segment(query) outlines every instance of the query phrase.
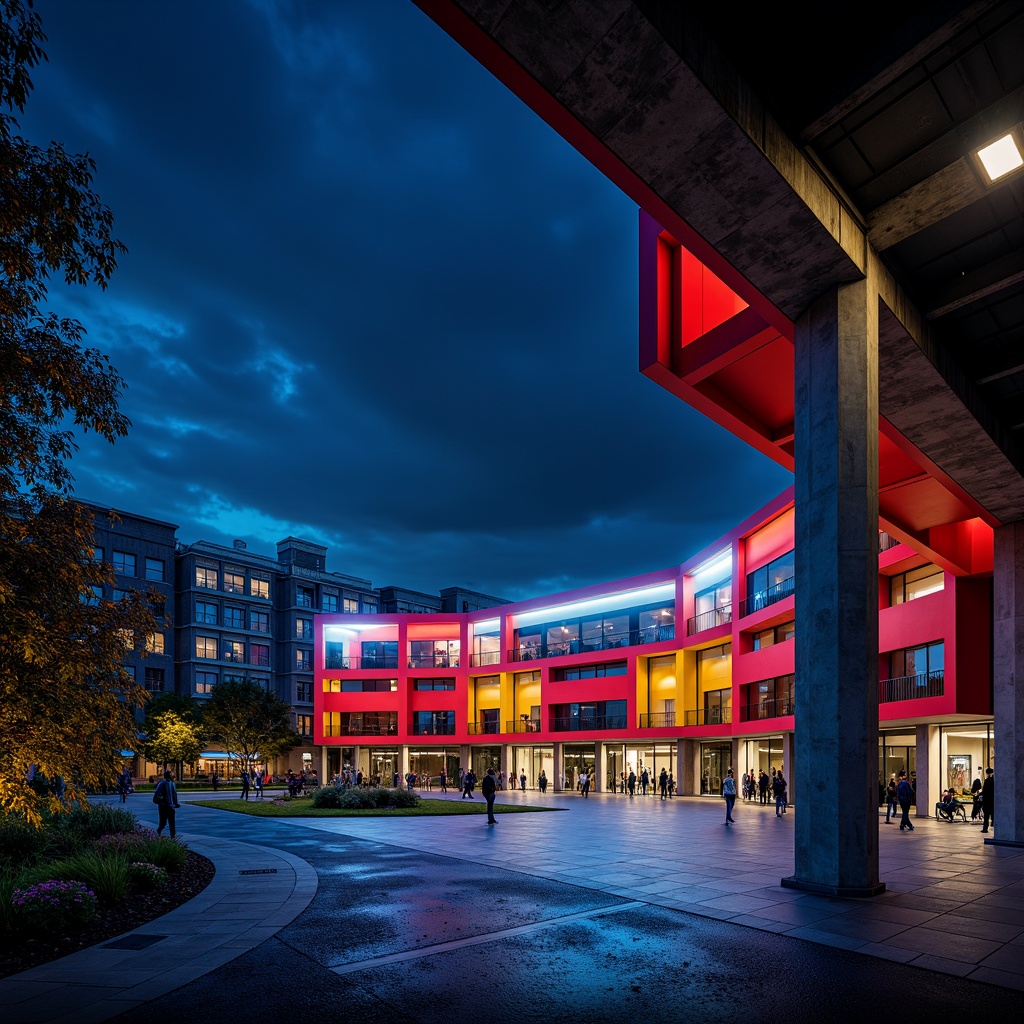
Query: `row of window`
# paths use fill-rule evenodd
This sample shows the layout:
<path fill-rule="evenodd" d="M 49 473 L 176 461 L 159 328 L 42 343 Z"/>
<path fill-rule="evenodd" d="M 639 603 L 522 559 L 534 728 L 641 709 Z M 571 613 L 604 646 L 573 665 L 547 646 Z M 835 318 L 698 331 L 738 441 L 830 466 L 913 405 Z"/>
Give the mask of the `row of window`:
<path fill-rule="evenodd" d="M 222 579 L 218 569 L 197 565 L 195 569 L 195 587 L 204 589 L 215 590 L 242 595 L 246 594 L 246 578 L 244 572 L 224 569 Z M 255 577 L 250 578 L 249 584 L 250 588 L 249 593 L 251 597 L 263 599 L 270 599 L 270 583 L 268 579 Z"/>
<path fill-rule="evenodd" d="M 222 610 L 221 625 L 227 628 L 238 629 L 246 629 L 246 609 L 242 607 L 226 606 Z M 218 604 L 210 602 L 197 601 L 195 607 L 195 619 L 198 624 L 218 625 Z M 270 634 L 270 612 L 254 609 L 248 609 L 248 628 L 253 631 Z M 313 630 L 310 624 L 310 637 Z"/>
<path fill-rule="evenodd" d="M 270 645 L 250 643 L 247 659 L 245 641 L 203 636 L 195 636 L 195 655 L 196 659 L 220 660 L 239 663 L 246 663 L 263 667 L 270 667 Z"/>
<path fill-rule="evenodd" d="M 137 577 L 137 556 L 133 553 L 115 550 L 111 551 L 111 564 L 115 573 L 122 576 L 131 577 Z M 165 582 L 165 561 L 160 559 L 144 557 L 144 578 L 149 581 L 160 582 Z M 93 558 L 97 561 L 104 561 L 104 549 L 100 547 L 93 547 Z"/>
<path fill-rule="evenodd" d="M 195 673 L 194 690 L 195 695 L 209 695 L 220 680 L 220 675 L 214 671 L 199 670 Z M 247 676 L 243 673 L 234 673 L 224 672 L 223 677 L 223 682 L 244 682 L 246 678 L 268 689 L 272 683 L 268 676 L 252 675 Z M 298 681 L 296 685 L 295 702 L 312 703 L 313 684 L 309 681 Z"/>

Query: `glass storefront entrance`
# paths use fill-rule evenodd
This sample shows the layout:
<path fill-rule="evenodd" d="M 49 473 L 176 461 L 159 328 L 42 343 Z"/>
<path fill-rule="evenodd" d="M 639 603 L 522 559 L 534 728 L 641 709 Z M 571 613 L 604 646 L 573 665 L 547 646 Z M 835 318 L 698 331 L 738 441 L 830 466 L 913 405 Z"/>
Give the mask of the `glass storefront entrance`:
<path fill-rule="evenodd" d="M 735 768 L 732 763 L 732 748 L 731 743 L 714 742 L 701 744 L 701 770 L 700 795 L 721 795 L 722 781 L 729 767 Z"/>
<path fill-rule="evenodd" d="M 584 769 L 592 776 L 596 765 L 596 746 L 593 742 L 589 744 L 564 744 L 563 749 L 563 790 L 572 791 L 576 789 L 578 776 Z"/>

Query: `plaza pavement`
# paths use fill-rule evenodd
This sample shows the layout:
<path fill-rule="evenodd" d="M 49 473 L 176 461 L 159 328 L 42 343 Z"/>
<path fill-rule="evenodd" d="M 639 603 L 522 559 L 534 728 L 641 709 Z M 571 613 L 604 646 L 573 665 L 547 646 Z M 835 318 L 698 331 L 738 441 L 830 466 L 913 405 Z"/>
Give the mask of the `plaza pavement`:
<path fill-rule="evenodd" d="M 917 817 L 913 833 L 880 822 L 880 873 L 887 892 L 871 899 L 840 899 L 783 888 L 779 880 L 793 873 L 793 823 L 799 807 L 778 819 L 771 804 L 737 803 L 735 825 L 725 826 L 721 799 L 597 794 L 590 795 L 499 792 L 497 804 L 532 804 L 561 809 L 559 813 L 500 814 L 496 826 L 486 826 L 483 816 L 416 818 L 258 819 L 191 805 L 213 794 L 184 795 L 178 818 L 180 836 L 217 866 L 215 882 L 192 901 L 132 933 L 0 981 L 0 1019 L 7 1024 L 54 1022 L 163 1019 L 138 1010 L 246 955 L 304 915 L 327 868 L 311 866 L 312 854 L 331 838 L 365 841 L 401 859 L 421 855 L 468 862 L 526 886 L 531 879 L 584 889 L 617 902 L 612 912 L 646 906 L 741 926 L 750 934 L 771 933 L 872 958 L 1024 993 L 1024 850 L 985 842 L 978 826 Z M 376 958 L 352 954 L 328 968 L 336 974 L 423 957 L 466 941 L 433 943 L 428 935 Z M 155 809 L 147 795 L 131 797 L 129 807 L 144 822 L 155 824 Z M 479 943 L 503 931 L 482 929 Z"/>

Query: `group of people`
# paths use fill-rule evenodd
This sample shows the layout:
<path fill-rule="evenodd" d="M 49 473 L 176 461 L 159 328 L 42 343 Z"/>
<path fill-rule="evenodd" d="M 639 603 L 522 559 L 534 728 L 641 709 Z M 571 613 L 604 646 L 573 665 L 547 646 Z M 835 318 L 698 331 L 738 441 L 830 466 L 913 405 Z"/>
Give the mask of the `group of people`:
<path fill-rule="evenodd" d="M 781 767 L 777 769 L 773 767 L 769 771 L 762 769 L 756 772 L 749 767 L 740 780 L 740 793 L 746 801 L 758 801 L 762 804 L 767 805 L 774 799 L 778 805 L 779 792 L 776 783 L 776 778 L 782 775 Z M 787 788 L 784 776 L 781 783 L 784 795 Z M 786 813 L 784 807 L 782 813 Z"/>
<path fill-rule="evenodd" d="M 788 805 L 788 788 L 781 765 L 778 769 L 772 767 L 770 776 L 762 769 L 758 776 L 748 768 L 738 783 L 732 768 L 728 769 L 722 784 L 722 793 L 726 807 L 725 825 L 734 823 L 733 810 L 737 799 L 741 794 L 749 801 L 760 795 L 760 803 L 767 804 L 769 790 L 775 801 L 775 815 L 779 818 L 787 813 Z"/>

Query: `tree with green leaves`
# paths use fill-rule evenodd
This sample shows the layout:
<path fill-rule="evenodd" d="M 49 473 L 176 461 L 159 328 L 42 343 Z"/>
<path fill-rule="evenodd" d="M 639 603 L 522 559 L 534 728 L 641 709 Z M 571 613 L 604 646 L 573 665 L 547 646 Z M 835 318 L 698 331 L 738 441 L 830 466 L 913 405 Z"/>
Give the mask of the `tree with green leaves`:
<path fill-rule="evenodd" d="M 155 594 L 130 593 L 116 602 L 95 597 L 114 581 L 109 567 L 92 559 L 93 515 L 70 499 L 73 478 L 68 463 L 76 450 L 76 431 L 93 431 L 111 443 L 128 432 L 130 423 L 118 408 L 124 383 L 102 353 L 83 346 L 83 325 L 45 310 L 49 280 L 59 273 L 68 284 L 105 286 L 124 247 L 112 234 L 112 215 L 91 189 L 94 166 L 88 155 L 70 155 L 57 142 L 42 150 L 21 137 L 15 113 L 23 113 L 32 88 L 31 71 L 45 59 L 41 22 L 31 0 L 0 0 L 0 457 L 0 810 L 17 810 L 38 824 L 39 806 L 30 782 L 38 774 L 65 780 L 65 801 L 51 800 L 54 811 L 69 805 L 112 777 L 115 756 L 136 745 L 135 713 L 147 696 L 122 667 L 126 648 L 145 652 L 146 637 L 161 625 L 163 610 Z"/>
<path fill-rule="evenodd" d="M 156 720 L 154 729 L 145 742 L 143 748 L 147 759 L 162 765 L 166 769 L 167 765 L 172 763 L 176 765 L 180 776 L 181 766 L 185 763 L 194 764 L 198 759 L 202 750 L 202 736 L 198 725 L 179 716 L 176 712 L 168 710 Z"/>
<path fill-rule="evenodd" d="M 203 723 L 209 737 L 223 743 L 226 750 L 240 760 L 246 768 L 292 749 L 302 741 L 291 725 L 291 708 L 287 703 L 254 681 L 221 681 L 214 686 L 203 709 Z"/>

